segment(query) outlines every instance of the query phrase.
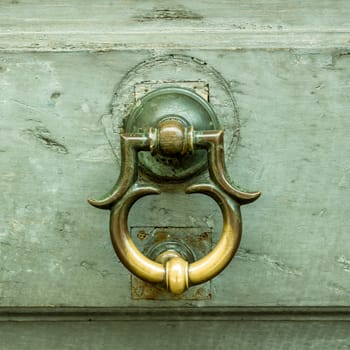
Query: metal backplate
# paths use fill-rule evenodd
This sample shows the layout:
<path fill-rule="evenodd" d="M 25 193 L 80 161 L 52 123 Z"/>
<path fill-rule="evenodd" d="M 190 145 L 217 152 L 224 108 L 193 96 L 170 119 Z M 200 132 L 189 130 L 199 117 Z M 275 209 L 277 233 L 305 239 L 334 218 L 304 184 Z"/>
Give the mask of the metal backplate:
<path fill-rule="evenodd" d="M 136 133 L 145 131 L 152 127 L 157 127 L 159 122 L 167 115 L 176 115 L 183 118 L 198 131 L 203 130 L 208 130 L 219 129 L 220 126 L 215 114 L 208 102 L 208 99 L 203 98 L 208 96 L 205 92 L 208 88 L 207 84 L 202 87 L 197 83 L 193 86 L 187 83 L 185 87 L 179 87 L 178 84 L 171 86 L 159 87 L 154 90 L 147 88 L 143 89 L 145 95 L 137 94 L 138 98 L 133 108 L 125 122 L 124 129 L 126 133 Z M 206 152 L 202 150 L 197 150 L 194 153 L 179 157 L 166 157 L 159 155 L 154 156 L 147 152 L 140 152 L 139 157 L 140 166 L 143 171 L 154 178 L 177 181 L 182 180 L 195 175 L 205 169 L 207 162 Z"/>
<path fill-rule="evenodd" d="M 155 251 L 159 250 L 168 245 L 170 248 L 175 245 L 181 249 L 181 245 L 184 249 L 184 255 L 191 255 L 194 260 L 198 260 L 210 252 L 212 244 L 212 231 L 206 227 L 146 227 L 136 226 L 131 228 L 131 233 L 134 243 L 142 253 L 151 258 Z M 210 281 L 201 285 L 191 287 L 187 291 L 180 295 L 174 295 L 166 291 L 164 286 L 147 283 L 132 275 L 131 278 L 131 295 L 132 299 L 160 300 L 206 300 L 211 299 L 211 285 Z"/>

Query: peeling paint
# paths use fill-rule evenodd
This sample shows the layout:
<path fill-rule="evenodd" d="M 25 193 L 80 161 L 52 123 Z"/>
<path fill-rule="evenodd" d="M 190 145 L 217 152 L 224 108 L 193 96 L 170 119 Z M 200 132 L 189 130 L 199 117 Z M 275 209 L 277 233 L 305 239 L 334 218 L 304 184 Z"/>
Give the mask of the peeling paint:
<path fill-rule="evenodd" d="M 342 267 L 344 271 L 349 272 L 350 272 L 350 260 L 346 259 L 345 256 L 342 255 L 340 256 L 336 259 L 337 263 L 339 263 Z"/>
<path fill-rule="evenodd" d="M 57 91 L 56 91 L 52 93 L 50 97 L 51 100 L 56 101 L 61 95 L 61 93 Z"/>
<path fill-rule="evenodd" d="M 142 15 L 134 17 L 139 22 L 147 22 L 157 20 L 200 20 L 204 17 L 182 6 L 178 6 L 175 8 L 162 8 L 160 9 L 154 8 L 150 11 Z"/>

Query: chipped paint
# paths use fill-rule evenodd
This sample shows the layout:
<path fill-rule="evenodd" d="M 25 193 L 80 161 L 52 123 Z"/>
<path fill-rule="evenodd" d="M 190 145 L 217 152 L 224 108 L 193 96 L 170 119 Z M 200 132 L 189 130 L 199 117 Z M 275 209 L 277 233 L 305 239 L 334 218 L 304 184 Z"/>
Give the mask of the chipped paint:
<path fill-rule="evenodd" d="M 169 20 L 173 21 L 178 20 L 199 20 L 203 19 L 203 16 L 188 9 L 180 5 L 175 6 L 177 7 L 167 8 L 153 8 L 152 10 L 141 15 L 135 16 L 135 19 L 139 22 L 146 22 L 158 20 Z"/>
<path fill-rule="evenodd" d="M 42 126 L 37 126 L 31 129 L 27 129 L 26 128 L 25 133 L 32 136 L 42 144 L 48 148 L 49 149 L 58 153 L 64 154 L 68 154 L 69 153 L 67 147 L 63 144 L 54 139 L 50 131 L 46 128 Z"/>
<path fill-rule="evenodd" d="M 350 260 L 348 259 L 343 255 L 339 256 L 336 260 L 338 264 L 340 264 L 345 272 L 350 272 Z"/>

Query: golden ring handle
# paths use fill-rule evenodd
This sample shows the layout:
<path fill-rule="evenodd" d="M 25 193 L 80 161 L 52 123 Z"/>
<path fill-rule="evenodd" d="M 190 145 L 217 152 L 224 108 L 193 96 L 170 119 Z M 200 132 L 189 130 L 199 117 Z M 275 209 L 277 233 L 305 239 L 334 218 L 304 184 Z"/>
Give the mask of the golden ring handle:
<path fill-rule="evenodd" d="M 249 203 L 255 200 L 260 196 L 260 192 L 245 192 L 232 185 L 228 179 L 224 160 L 223 131 L 210 130 L 206 131 L 194 131 L 192 127 L 179 129 L 176 123 L 168 124 L 161 130 L 151 128 L 147 133 L 121 134 L 121 167 L 119 179 L 111 191 L 99 200 L 89 199 L 90 204 L 100 208 L 111 209 L 110 230 L 113 246 L 122 263 L 134 274 L 143 280 L 153 283 L 164 283 L 172 293 L 179 294 L 191 286 L 205 282 L 211 279 L 221 272 L 232 259 L 240 243 L 242 228 L 240 212 L 240 205 Z M 162 264 L 148 258 L 139 251 L 131 239 L 127 222 L 129 212 L 133 204 L 140 198 L 147 195 L 160 193 L 160 189 L 156 185 L 140 184 L 138 180 L 138 151 L 158 152 L 156 150 L 173 150 L 169 141 L 169 136 L 174 137 L 175 151 L 182 154 L 187 150 L 206 149 L 208 157 L 209 180 L 207 184 L 194 184 L 187 187 L 186 193 L 203 193 L 213 198 L 220 207 L 223 218 L 223 228 L 219 242 L 208 255 L 190 264 L 179 255 L 171 258 Z"/>
<path fill-rule="evenodd" d="M 223 228 L 220 239 L 215 248 L 207 255 L 201 259 L 190 264 L 180 257 L 175 257 L 167 261 L 165 265 L 149 259 L 140 252 L 132 241 L 128 228 L 127 220 L 129 212 L 133 204 L 140 198 L 146 195 L 160 193 L 155 187 L 144 187 L 134 186 L 126 196 L 124 201 L 113 208 L 110 221 L 110 229 L 112 242 L 115 250 L 121 262 L 135 275 L 145 281 L 156 283 L 160 283 L 164 282 L 168 290 L 175 294 L 180 294 L 190 286 L 203 283 L 213 278 L 221 272 L 232 259 L 240 243 L 242 226 L 241 222 L 239 205 L 232 200 L 215 186 L 211 184 L 202 184 L 189 187 L 186 192 L 191 193 L 203 193 L 212 197 L 219 204 L 223 218 Z"/>

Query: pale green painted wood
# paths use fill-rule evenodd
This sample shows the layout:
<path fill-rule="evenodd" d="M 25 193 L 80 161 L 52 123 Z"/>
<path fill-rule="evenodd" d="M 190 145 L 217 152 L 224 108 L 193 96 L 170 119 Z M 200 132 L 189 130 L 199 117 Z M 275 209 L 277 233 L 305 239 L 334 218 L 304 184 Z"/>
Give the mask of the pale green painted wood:
<path fill-rule="evenodd" d="M 350 190 L 350 97 L 349 75 L 350 71 L 350 2 L 346 0 L 266 1 L 114 1 L 57 1 L 5 0 L 0 3 L 0 191 L 0 349 L 133 349 L 137 348 L 250 349 L 350 349 L 348 311 L 350 300 L 349 194 Z M 241 124 L 241 140 L 234 153 L 229 155 L 228 170 L 238 184 L 264 192 L 259 201 L 243 209 L 244 231 L 242 245 L 232 264 L 212 282 L 212 301 L 171 302 L 131 301 L 130 296 L 130 276 L 118 261 L 111 246 L 108 233 L 108 212 L 95 210 L 86 203 L 87 196 L 101 194 L 110 188 L 118 174 L 119 164 L 110 148 L 111 136 L 108 112 L 115 86 L 132 67 L 144 60 L 166 54 L 185 54 L 200 58 L 217 69 L 230 83 L 237 102 Z M 133 210 L 130 220 L 132 225 L 187 224 L 220 228 L 221 220 L 211 201 L 198 196 L 187 198 L 163 196 L 156 201 L 150 198 L 141 201 Z M 301 311 L 297 306 L 315 306 L 319 311 L 326 305 L 343 307 L 321 315 Z M 86 315 L 74 308 L 67 313 L 57 306 L 85 306 Z M 169 306 L 188 311 L 187 316 L 177 319 Z M 246 308 L 229 311 L 236 306 L 251 306 L 257 315 L 244 315 Z M 283 312 L 275 315 L 270 306 L 291 306 Z M 39 312 L 31 306 L 52 306 Z M 109 316 L 100 313 L 93 306 L 104 308 Z M 179 70 L 179 79 L 188 79 L 188 75 Z M 85 322 L 90 311 L 93 322 Z M 126 308 L 131 313 L 124 320 Z M 226 110 L 217 105 L 217 112 Z"/>
<path fill-rule="evenodd" d="M 236 182 L 246 187 L 262 190 L 263 196 L 254 204 L 243 208 L 244 232 L 241 248 L 232 264 L 212 283 L 213 300 L 190 303 L 197 306 L 336 305 L 348 306 L 350 298 L 349 208 L 348 198 L 350 190 L 349 137 L 350 86 L 348 80 L 350 59 L 336 50 L 319 52 L 299 51 L 246 51 L 186 51 L 174 50 L 168 52 L 188 54 L 204 60 L 218 69 L 231 84 L 238 104 L 241 123 L 241 140 L 228 165 L 229 171 Z M 0 114 L 2 214 L 0 220 L 0 302 L 2 306 L 153 306 L 152 301 L 134 302 L 130 299 L 130 280 L 128 272 L 120 265 L 111 246 L 108 233 L 108 212 L 95 210 L 86 203 L 87 196 L 106 192 L 116 179 L 119 167 L 109 147 L 101 117 L 107 113 L 114 87 L 126 72 L 139 62 L 152 56 L 150 51 L 124 51 L 105 53 L 5 53 L 0 57 L 1 73 Z M 155 202 L 152 197 L 137 203 L 130 220 L 131 225 L 187 224 L 219 227 L 221 220 L 217 212 L 213 212 L 211 200 L 194 197 L 170 199 L 163 195 Z M 165 302 L 161 305 L 185 305 L 185 302 Z"/>
<path fill-rule="evenodd" d="M 147 48 L 155 51 L 173 48 L 231 49 L 236 48 L 349 48 L 350 18 L 350 3 L 346 0 L 320 0 L 261 1 L 253 0 L 245 1 L 235 0 L 231 1 L 221 0 L 215 1 L 207 0 L 190 2 L 185 0 L 147 1 L 88 1 L 80 0 L 72 2 L 64 0 L 57 1 L 3 0 L 0 5 L 0 50 L 7 51 L 17 50 L 32 51 L 118 50 Z"/>
<path fill-rule="evenodd" d="M 0 324 L 1 346 L 3 350 L 15 350 L 28 349 L 43 350 L 60 349 L 64 350 L 73 349 L 103 350 L 116 349 L 130 350 L 135 349 L 203 349 L 232 350 L 257 348 L 263 350 L 295 349 L 300 350 L 327 350 L 331 349 L 348 350 L 350 345 L 349 332 L 349 323 L 339 322 L 283 322 L 279 323 L 266 321 L 239 322 L 231 321 L 223 322 L 201 321 L 176 322 L 172 321 L 131 321 L 127 322 L 81 322 L 77 323 L 65 322 L 55 322 L 47 323 L 33 322 Z"/>

